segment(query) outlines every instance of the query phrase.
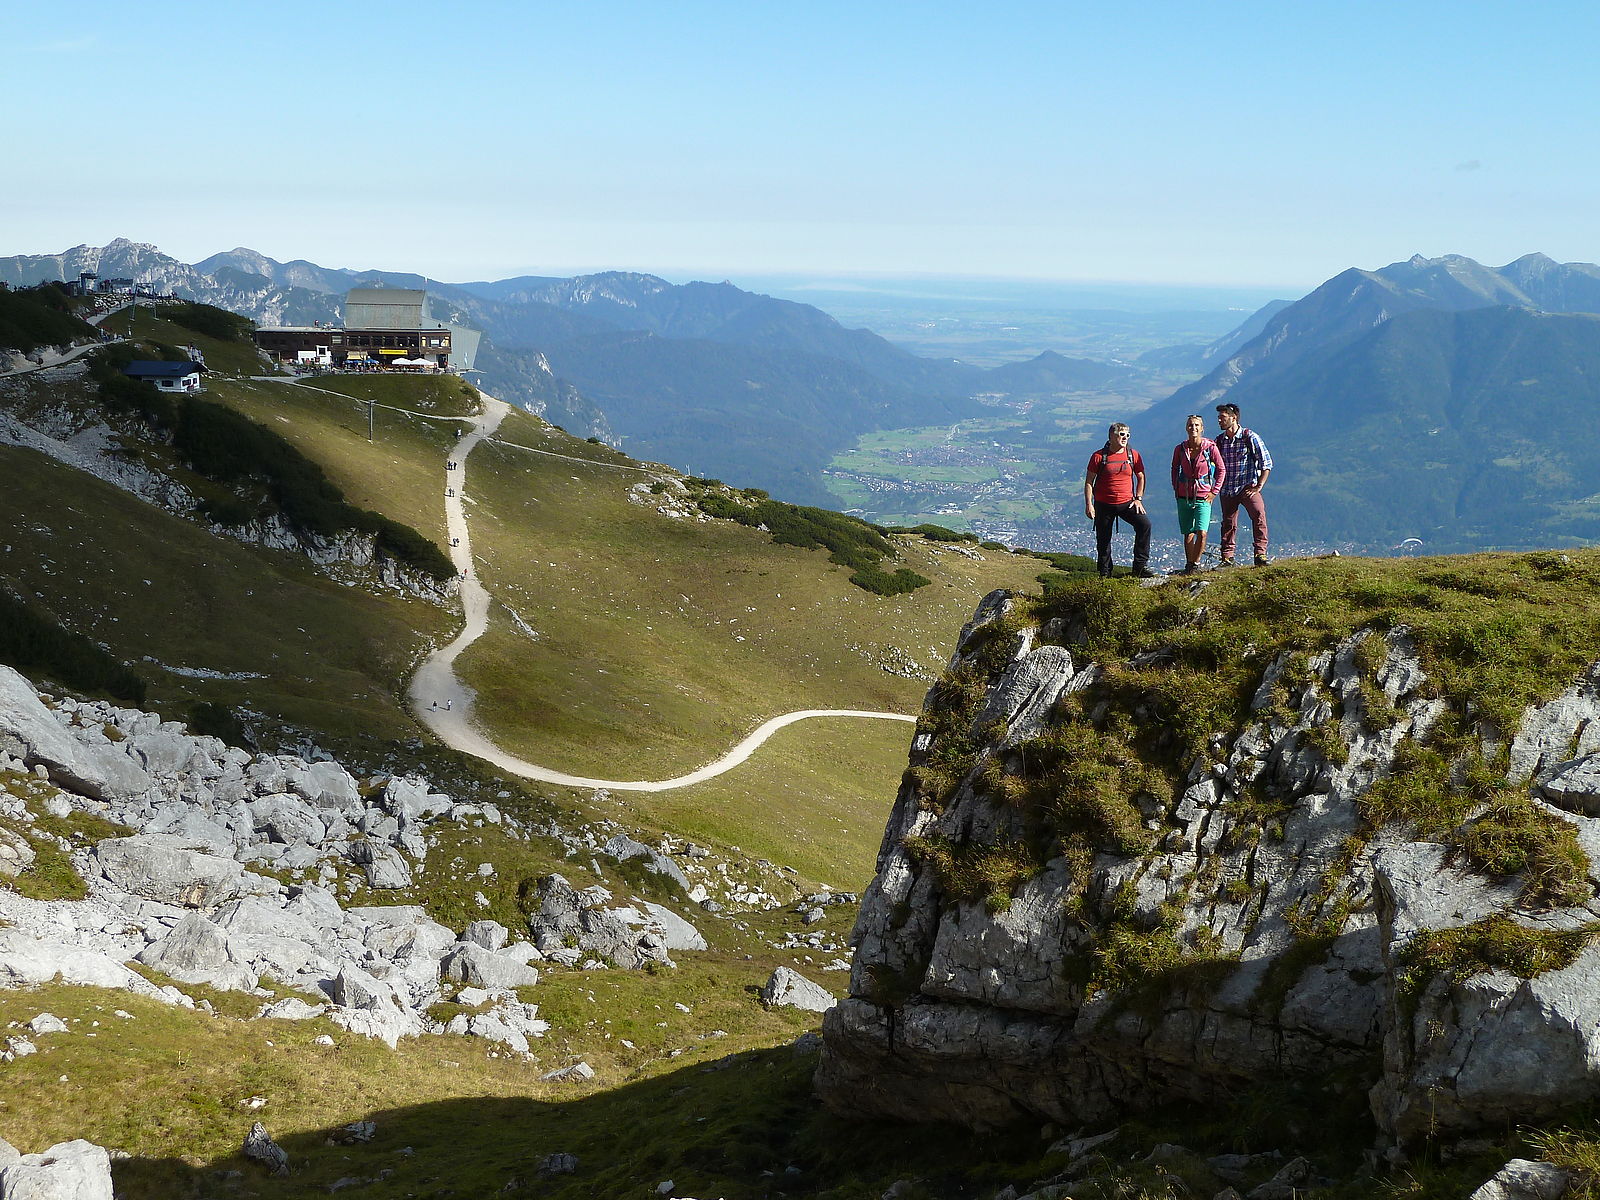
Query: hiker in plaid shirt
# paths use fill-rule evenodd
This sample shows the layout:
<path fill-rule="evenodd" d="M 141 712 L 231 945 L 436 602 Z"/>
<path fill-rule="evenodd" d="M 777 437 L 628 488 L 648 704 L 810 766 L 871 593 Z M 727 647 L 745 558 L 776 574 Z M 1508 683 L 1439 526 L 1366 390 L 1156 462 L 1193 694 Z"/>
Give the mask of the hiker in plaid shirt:
<path fill-rule="evenodd" d="M 1273 466 L 1270 454 L 1259 436 L 1251 430 L 1241 428 L 1239 407 L 1231 402 L 1216 407 L 1221 432 L 1215 440 L 1227 470 L 1221 493 L 1220 566 L 1235 566 L 1234 555 L 1240 507 L 1249 514 L 1253 532 L 1254 566 L 1268 565 L 1268 526 L 1262 491 Z"/>

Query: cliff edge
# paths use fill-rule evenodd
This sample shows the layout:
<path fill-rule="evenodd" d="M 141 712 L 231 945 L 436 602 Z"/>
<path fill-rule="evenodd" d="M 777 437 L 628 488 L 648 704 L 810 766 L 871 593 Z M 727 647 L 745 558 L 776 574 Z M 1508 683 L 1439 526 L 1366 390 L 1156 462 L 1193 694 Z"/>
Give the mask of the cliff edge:
<path fill-rule="evenodd" d="M 835 1111 L 992 1127 L 1031 1117 L 1076 1126 L 1180 1101 L 1202 1102 L 1296 1079 L 1330 1090 L 1364 1091 L 1379 1139 L 1393 1147 L 1541 1118 L 1600 1096 L 1600 913 L 1594 863 L 1600 844 L 1600 553 L 1576 552 L 1445 560 L 1304 562 L 1140 589 L 1121 581 L 1049 580 L 1043 598 L 994 592 L 980 604 L 945 675 L 929 692 L 856 928 L 850 995 L 826 1016 L 818 1091 Z"/>

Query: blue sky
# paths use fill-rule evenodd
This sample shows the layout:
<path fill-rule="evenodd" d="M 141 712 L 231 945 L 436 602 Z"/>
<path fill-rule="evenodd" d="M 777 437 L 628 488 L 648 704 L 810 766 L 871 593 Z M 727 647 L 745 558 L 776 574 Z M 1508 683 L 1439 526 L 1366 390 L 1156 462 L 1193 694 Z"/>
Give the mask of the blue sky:
<path fill-rule="evenodd" d="M 9 17 L 0 94 L 32 131 L 11 141 L 0 174 L 0 254 L 50 252 L 127 235 L 189 260 L 238 245 L 333 266 L 412 269 L 450 280 L 623 267 L 738 281 L 740 273 L 925 274 L 1308 288 L 1348 266 L 1375 267 L 1414 254 L 1460 253 L 1497 265 L 1536 249 L 1564 261 L 1600 261 L 1600 160 L 1593 154 L 1599 104 L 1588 53 L 1600 31 L 1600 5 L 1568 3 L 1144 3 L 1136 7 L 1072 3 L 700 3 L 534 2 L 193 4 L 154 1 L 31 6 Z"/>

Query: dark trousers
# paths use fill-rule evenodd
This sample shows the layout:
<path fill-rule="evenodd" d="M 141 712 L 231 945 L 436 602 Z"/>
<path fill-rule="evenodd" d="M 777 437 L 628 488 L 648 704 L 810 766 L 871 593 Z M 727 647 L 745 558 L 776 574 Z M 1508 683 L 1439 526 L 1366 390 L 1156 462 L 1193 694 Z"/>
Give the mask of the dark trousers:
<path fill-rule="evenodd" d="M 1151 523 L 1146 513 L 1135 510 L 1132 502 L 1118 505 L 1095 501 L 1095 529 L 1098 567 L 1101 575 L 1110 575 L 1113 565 L 1111 545 L 1115 520 L 1121 519 L 1134 530 L 1134 540 L 1132 568 L 1137 571 L 1147 566 L 1151 536 Z"/>

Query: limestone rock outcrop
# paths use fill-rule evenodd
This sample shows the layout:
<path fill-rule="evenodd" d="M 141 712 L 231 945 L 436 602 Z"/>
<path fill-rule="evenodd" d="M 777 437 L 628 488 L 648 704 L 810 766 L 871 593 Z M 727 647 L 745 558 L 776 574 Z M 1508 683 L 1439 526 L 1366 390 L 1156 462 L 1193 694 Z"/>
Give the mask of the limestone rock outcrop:
<path fill-rule="evenodd" d="M 1375 785 L 1403 771 L 1445 709 L 1405 628 L 1359 632 L 1317 655 L 1268 654 L 1241 728 L 1219 731 L 1176 771 L 1169 795 L 1147 782 L 1135 757 L 1091 765 L 1030 794 L 1041 757 L 1106 752 L 1101 742 L 1063 742 L 1076 728 L 1138 728 L 1150 712 L 1107 715 L 1119 701 L 1103 667 L 1074 652 L 1072 627 L 1015 620 L 1010 595 L 992 594 L 965 630 L 946 678 L 931 691 L 855 928 L 850 993 L 826 1014 L 817 1089 L 836 1111 L 994 1127 L 1023 1118 L 1078 1125 L 1291 1076 L 1320 1077 L 1337 1067 L 1365 1077 L 1377 1128 L 1394 1143 L 1527 1121 L 1600 1097 L 1600 948 L 1595 866 L 1581 896 L 1533 897 L 1527 878 L 1488 875 L 1453 840 L 1402 820 L 1374 821 L 1363 806 Z M 1544 828 L 1572 827 L 1578 844 L 1600 863 L 1600 666 L 1548 703 L 1530 708 L 1510 738 L 1508 788 Z M 1505 970 L 1438 965 L 1449 938 L 1488 935 L 1565 948 L 1555 966 L 1524 978 Z M 1092 827 L 1093 838 L 1066 836 L 1073 820 Z"/>
<path fill-rule="evenodd" d="M 37 1154 L 0 1155 L 0 1200 L 113 1200 L 113 1187 L 109 1154 L 104 1148 L 82 1139 L 54 1145 Z M 10 1150 L 9 1144 L 0 1143 Z"/>
<path fill-rule="evenodd" d="M 62 982 L 119 989 L 192 1008 L 187 983 L 260 994 L 286 987 L 300 993 L 261 1005 L 263 1018 L 299 1020 L 322 1013 L 347 1030 L 386 1041 L 448 1031 L 427 1009 L 456 989 L 472 1011 L 450 1021 L 450 1031 L 488 1038 L 521 1053 L 548 1028 L 513 990 L 538 984 L 544 952 L 491 919 L 471 922 L 459 937 L 414 904 L 348 905 L 358 890 L 409 890 L 440 821 L 495 823 L 514 837 L 553 836 L 572 853 L 642 852 L 671 865 L 669 855 L 628 839 L 611 823 L 576 834 L 552 824 L 536 828 L 487 804 L 459 803 L 420 777 L 398 775 L 359 783 L 346 768 L 313 747 L 300 754 L 251 753 L 147 713 L 105 703 L 42 696 L 24 676 L 0 666 L 0 769 L 12 780 L 0 793 L 0 877 L 28 871 L 42 847 L 72 851 L 71 864 L 88 894 L 80 899 L 37 900 L 0 887 L 0 988 Z M 557 962 L 576 967 L 593 958 L 626 968 L 669 962 L 668 950 L 705 950 L 705 941 L 689 922 L 663 905 L 637 899 L 608 908 L 612 893 L 598 884 L 579 893 L 557 875 L 543 885 L 544 908 L 529 927 Z M 58 820 L 85 818 L 116 834 L 79 847 L 40 826 L 45 815 Z M 726 898 L 749 884 L 725 869 L 716 876 Z M 157 970 L 176 983 L 152 983 L 128 964 Z M 693 865 L 703 897 L 710 870 Z"/>

